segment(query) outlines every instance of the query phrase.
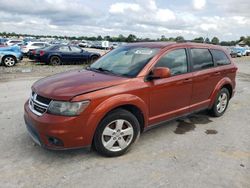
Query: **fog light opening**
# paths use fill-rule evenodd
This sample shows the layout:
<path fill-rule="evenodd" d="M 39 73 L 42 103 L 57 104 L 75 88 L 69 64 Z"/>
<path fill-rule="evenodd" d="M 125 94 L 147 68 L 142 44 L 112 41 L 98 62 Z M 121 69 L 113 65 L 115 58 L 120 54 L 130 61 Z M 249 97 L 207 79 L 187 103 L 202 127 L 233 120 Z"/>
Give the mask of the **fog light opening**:
<path fill-rule="evenodd" d="M 63 142 L 59 139 L 54 137 L 50 137 L 49 135 L 48 140 L 48 142 L 52 145 L 59 146 L 63 146 Z"/>

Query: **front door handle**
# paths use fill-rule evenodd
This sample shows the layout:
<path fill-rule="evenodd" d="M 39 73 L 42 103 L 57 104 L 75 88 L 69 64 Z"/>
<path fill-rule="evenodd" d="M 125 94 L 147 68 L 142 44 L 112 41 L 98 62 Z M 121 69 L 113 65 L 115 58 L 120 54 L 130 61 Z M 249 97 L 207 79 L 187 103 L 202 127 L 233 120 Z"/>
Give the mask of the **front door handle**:
<path fill-rule="evenodd" d="M 220 72 L 216 72 L 215 74 L 214 72 L 214 76 L 217 76 L 221 74 Z"/>
<path fill-rule="evenodd" d="M 185 79 L 184 78 L 183 83 L 187 83 L 192 82 L 192 79 L 188 78 L 190 79 Z"/>

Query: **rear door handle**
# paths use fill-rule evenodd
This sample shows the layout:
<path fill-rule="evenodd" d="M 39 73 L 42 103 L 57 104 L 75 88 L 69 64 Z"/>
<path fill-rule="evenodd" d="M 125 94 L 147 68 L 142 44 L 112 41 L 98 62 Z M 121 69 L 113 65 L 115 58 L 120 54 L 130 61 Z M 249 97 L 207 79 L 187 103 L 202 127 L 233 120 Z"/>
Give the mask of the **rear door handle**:
<path fill-rule="evenodd" d="M 219 72 L 217 72 L 213 74 L 216 76 L 222 74 Z"/>

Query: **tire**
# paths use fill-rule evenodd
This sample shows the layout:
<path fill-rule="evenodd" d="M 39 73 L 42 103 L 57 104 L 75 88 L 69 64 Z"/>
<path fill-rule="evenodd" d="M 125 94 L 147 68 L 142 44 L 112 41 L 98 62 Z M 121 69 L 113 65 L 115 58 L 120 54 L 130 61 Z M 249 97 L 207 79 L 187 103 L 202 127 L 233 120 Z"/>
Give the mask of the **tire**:
<path fill-rule="evenodd" d="M 14 66 L 17 62 L 16 58 L 13 56 L 5 56 L 2 61 L 3 63 L 6 67 L 10 67 Z"/>
<path fill-rule="evenodd" d="M 93 56 L 91 56 L 89 60 L 89 63 L 94 63 L 99 57 L 95 55 Z"/>
<path fill-rule="evenodd" d="M 94 137 L 94 143 L 95 149 L 99 154 L 110 157 L 114 157 L 122 155 L 128 151 L 128 150 L 135 141 L 139 138 L 140 134 L 140 126 L 138 121 L 136 117 L 130 112 L 126 110 L 122 109 L 118 109 L 111 112 L 101 121 L 96 130 Z"/>
<path fill-rule="evenodd" d="M 223 87 L 217 95 L 216 99 L 212 108 L 210 111 L 211 113 L 214 117 L 218 117 L 222 116 L 225 112 L 227 108 L 229 102 L 230 96 L 228 89 L 224 88 Z"/>
<path fill-rule="evenodd" d="M 50 56 L 50 61 L 49 61 L 51 65 L 61 65 L 61 61 L 60 57 L 56 56 L 52 56 L 51 58 Z"/>

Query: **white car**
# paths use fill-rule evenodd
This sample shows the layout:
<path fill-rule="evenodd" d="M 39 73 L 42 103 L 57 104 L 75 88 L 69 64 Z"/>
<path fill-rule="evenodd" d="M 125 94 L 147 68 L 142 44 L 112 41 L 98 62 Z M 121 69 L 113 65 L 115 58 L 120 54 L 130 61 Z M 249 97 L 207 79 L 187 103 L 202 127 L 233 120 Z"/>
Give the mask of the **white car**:
<path fill-rule="evenodd" d="M 27 44 L 21 46 L 21 51 L 23 54 L 27 54 L 30 50 L 32 50 L 45 47 L 49 46 L 49 44 L 45 42 L 30 42 L 26 43 Z"/>
<path fill-rule="evenodd" d="M 89 41 L 82 40 L 78 45 L 80 47 L 90 47 L 91 45 Z"/>
<path fill-rule="evenodd" d="M 250 48 L 249 46 L 246 50 L 246 56 L 250 56 Z"/>
<path fill-rule="evenodd" d="M 12 46 L 18 43 L 24 42 L 21 40 L 9 40 L 5 42 L 5 45 L 10 46 Z"/>

